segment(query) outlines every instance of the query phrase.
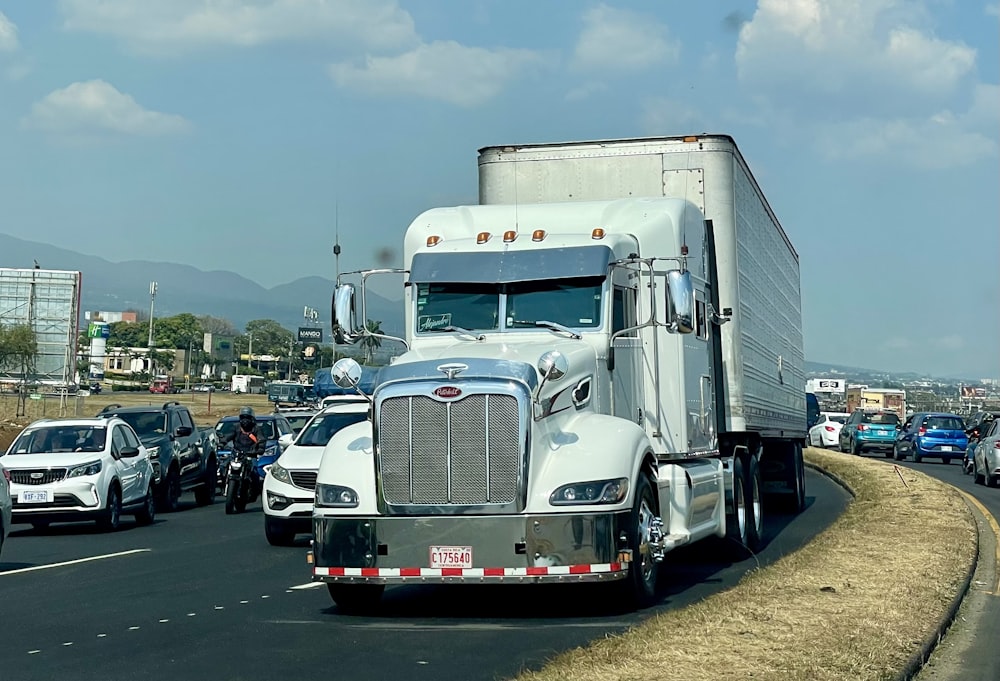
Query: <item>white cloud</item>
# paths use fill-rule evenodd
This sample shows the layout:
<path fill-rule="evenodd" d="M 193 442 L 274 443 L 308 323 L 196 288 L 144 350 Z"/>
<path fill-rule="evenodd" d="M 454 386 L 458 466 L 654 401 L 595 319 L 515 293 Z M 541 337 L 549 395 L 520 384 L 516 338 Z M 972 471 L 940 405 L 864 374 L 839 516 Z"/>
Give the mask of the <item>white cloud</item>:
<path fill-rule="evenodd" d="M 515 75 L 527 66 L 540 62 L 540 56 L 531 51 L 508 49 L 489 50 L 483 48 L 463 46 L 453 41 L 437 41 L 429 44 L 423 44 L 401 55 L 390 57 L 368 56 L 363 64 L 348 62 L 333 64 L 329 67 L 329 74 L 338 86 L 380 96 L 407 94 L 443 101 L 465 107 L 476 106 L 496 96 Z"/>
<path fill-rule="evenodd" d="M 17 26 L 7 17 L 0 11 L 0 52 L 12 52 L 17 50 L 19 46 L 18 33 Z"/>
<path fill-rule="evenodd" d="M 31 113 L 22 120 L 23 127 L 69 136 L 113 133 L 135 135 L 163 135 L 183 132 L 190 128 L 190 123 L 180 116 L 147 110 L 140 105 L 130 96 L 120 92 L 102 79 L 83 82 L 76 82 L 62 89 L 55 90 L 33 105 Z"/>
<path fill-rule="evenodd" d="M 989 4 L 985 6 L 984 10 L 986 14 L 996 17 L 1000 17 L 1000 5 L 996 4 Z"/>
<path fill-rule="evenodd" d="M 115 36 L 137 51 L 172 54 L 198 48 L 222 46 L 251 47 L 282 41 L 312 40 L 337 45 L 361 46 L 372 50 L 396 50 L 410 47 L 418 42 L 411 15 L 399 7 L 395 0 L 250 0 L 60 0 L 65 28 Z"/>
<path fill-rule="evenodd" d="M 680 52 L 679 42 L 670 40 L 666 26 L 645 15 L 601 4 L 587 11 L 583 16 L 584 26 L 575 46 L 572 65 L 579 70 L 592 71 L 635 71 L 668 61 L 676 61 Z"/>

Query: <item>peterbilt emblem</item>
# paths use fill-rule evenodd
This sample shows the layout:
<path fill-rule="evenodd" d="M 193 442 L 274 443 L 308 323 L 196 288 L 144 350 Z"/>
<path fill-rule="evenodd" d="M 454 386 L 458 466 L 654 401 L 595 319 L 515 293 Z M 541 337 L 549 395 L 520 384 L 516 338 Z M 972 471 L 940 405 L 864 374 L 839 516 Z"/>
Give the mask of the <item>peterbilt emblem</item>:
<path fill-rule="evenodd" d="M 44 477 L 44 473 L 38 472 L 34 472 L 30 474 L 30 478 L 33 479 L 41 479 Z"/>
<path fill-rule="evenodd" d="M 467 364 L 457 363 L 449 363 L 438 366 L 437 370 L 445 374 L 449 380 L 453 379 L 460 373 L 467 370 L 468 368 Z"/>
<path fill-rule="evenodd" d="M 434 390 L 433 392 L 437 397 L 448 399 L 455 398 L 461 395 L 462 391 L 458 387 L 452 386 L 443 386 Z"/>

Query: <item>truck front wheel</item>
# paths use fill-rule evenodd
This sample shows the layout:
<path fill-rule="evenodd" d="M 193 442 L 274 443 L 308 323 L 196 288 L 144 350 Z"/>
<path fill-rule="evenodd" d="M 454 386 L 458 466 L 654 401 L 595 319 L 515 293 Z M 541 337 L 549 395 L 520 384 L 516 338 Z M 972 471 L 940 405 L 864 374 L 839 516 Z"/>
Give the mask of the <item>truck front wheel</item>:
<path fill-rule="evenodd" d="M 378 606 L 385 588 L 383 584 L 338 584 L 328 583 L 327 585 L 330 596 L 340 610 L 346 614 L 365 614 L 374 611 Z"/>
<path fill-rule="evenodd" d="M 648 474 L 643 471 L 638 478 L 634 498 L 634 502 L 627 530 L 628 544 L 631 554 L 631 561 L 628 567 L 628 574 L 622 585 L 626 602 L 637 608 L 646 608 L 656 601 L 659 564 L 654 560 L 650 543 L 653 538 L 652 533 L 657 512 L 657 505 L 652 483 Z"/>

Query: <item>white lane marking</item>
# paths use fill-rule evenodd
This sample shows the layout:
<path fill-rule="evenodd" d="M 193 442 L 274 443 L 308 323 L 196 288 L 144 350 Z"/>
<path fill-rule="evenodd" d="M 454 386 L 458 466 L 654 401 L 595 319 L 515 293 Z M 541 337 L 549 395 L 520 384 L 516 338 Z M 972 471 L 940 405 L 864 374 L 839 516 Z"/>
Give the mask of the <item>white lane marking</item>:
<path fill-rule="evenodd" d="M 56 563 L 36 566 L 5 571 L 0 572 L 0 577 L 16 574 L 36 571 L 61 567 L 112 558 L 127 556 L 151 551 L 151 549 L 143 548 L 96 556 L 89 557 Z"/>
<path fill-rule="evenodd" d="M 289 587 L 289 590 L 304 590 L 323 587 L 325 583 L 321 582 L 310 582 L 302 584 Z"/>
<path fill-rule="evenodd" d="M 103 638 L 107 637 L 107 634 L 105 633 L 100 633 L 96 636 L 99 638 Z"/>
<path fill-rule="evenodd" d="M 261 599 L 267 599 L 271 597 L 268 595 L 263 595 L 262 594 Z"/>
<path fill-rule="evenodd" d="M 141 629 L 140 628 L 140 626 L 131 626 L 130 628 L 129 626 L 129 631 L 133 631 Z"/>
<path fill-rule="evenodd" d="M 73 642 L 65 642 L 61 645 L 68 647 L 73 645 Z"/>
<path fill-rule="evenodd" d="M 214 606 L 214 610 L 223 610 L 224 608 L 224 606 Z"/>
<path fill-rule="evenodd" d="M 165 623 L 169 622 L 169 619 L 165 619 L 161 619 L 160 618 L 159 623 Z"/>
<path fill-rule="evenodd" d="M 31 655 L 37 654 L 41 652 L 41 650 L 35 649 L 37 650 L 32 650 L 28 651 L 28 654 Z"/>
<path fill-rule="evenodd" d="M 241 599 L 240 604 L 247 604 L 250 602 L 247 600 L 242 600 Z"/>
<path fill-rule="evenodd" d="M 196 613 L 192 612 L 187 614 L 188 617 L 192 617 L 196 616 Z"/>

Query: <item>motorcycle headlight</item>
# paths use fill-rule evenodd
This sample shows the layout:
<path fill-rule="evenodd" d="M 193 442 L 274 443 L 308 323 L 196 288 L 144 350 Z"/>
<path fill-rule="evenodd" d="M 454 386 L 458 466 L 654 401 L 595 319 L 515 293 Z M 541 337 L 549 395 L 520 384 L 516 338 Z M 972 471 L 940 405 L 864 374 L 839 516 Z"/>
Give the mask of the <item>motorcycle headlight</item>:
<path fill-rule="evenodd" d="M 554 506 L 573 505 L 616 504 L 622 502 L 628 494 L 629 482 L 628 478 L 617 478 L 615 479 L 576 483 L 562 486 L 556 489 L 550 496 L 549 503 Z"/>
<path fill-rule="evenodd" d="M 240 470 L 242 466 L 242 462 L 238 459 L 235 459 L 230 462 L 230 466 L 232 470 Z"/>
<path fill-rule="evenodd" d="M 268 474 L 277 481 L 288 484 L 291 484 L 291 479 L 287 470 L 283 468 L 280 464 L 274 463 L 268 467 Z"/>
<path fill-rule="evenodd" d="M 357 493 L 352 489 L 344 486 L 327 484 L 318 484 L 316 488 L 315 499 L 315 505 L 319 507 L 348 508 L 353 508 L 359 506 L 359 501 Z"/>
<path fill-rule="evenodd" d="M 102 469 L 102 462 L 99 460 L 75 466 L 67 471 L 67 478 L 98 475 Z"/>

